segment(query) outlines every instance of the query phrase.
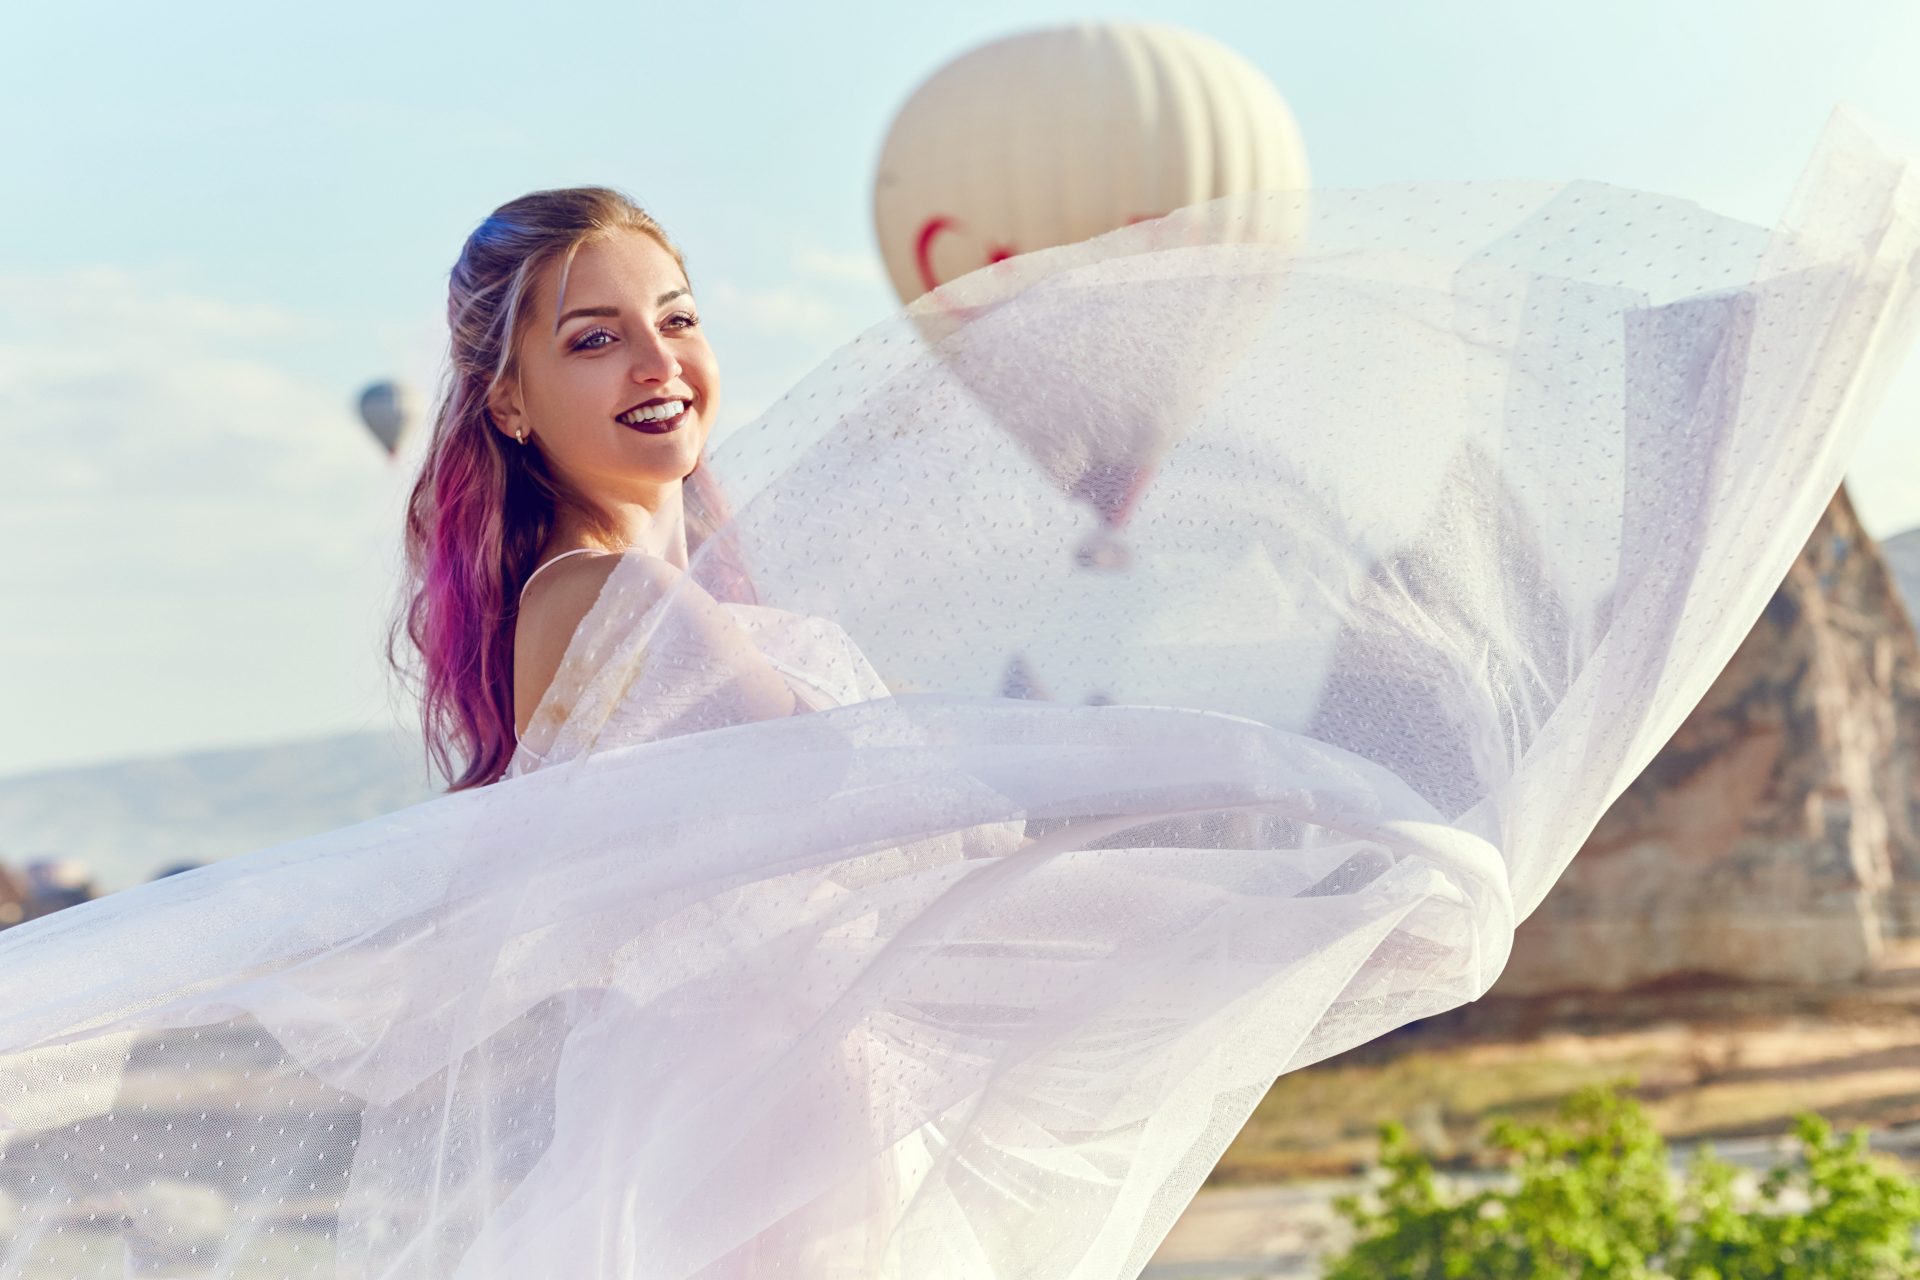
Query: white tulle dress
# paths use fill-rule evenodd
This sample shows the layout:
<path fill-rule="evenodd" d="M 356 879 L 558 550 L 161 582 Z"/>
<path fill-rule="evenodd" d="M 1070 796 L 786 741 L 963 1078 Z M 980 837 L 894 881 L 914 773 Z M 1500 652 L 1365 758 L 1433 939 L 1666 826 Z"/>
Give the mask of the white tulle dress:
<path fill-rule="evenodd" d="M 1114 1280 L 1137 1275 L 1275 1076 L 1483 994 L 1507 961 L 1511 939 L 1609 805 L 1688 714 L 1746 634 L 1838 485 L 1850 448 L 1913 335 L 1920 162 L 1846 109 L 1836 113 L 1779 225 L 1752 227 L 1673 198 L 1595 183 L 1471 182 L 1234 197 L 973 273 L 859 336 L 709 458 L 738 515 L 664 596 L 629 554 L 583 622 L 503 781 L 119 893 L 0 933 L 0 1275 Z M 770 665 L 797 695 L 796 713 L 760 719 L 742 693 Z M 751 568 L 757 603 L 720 590 L 717 547 Z"/>

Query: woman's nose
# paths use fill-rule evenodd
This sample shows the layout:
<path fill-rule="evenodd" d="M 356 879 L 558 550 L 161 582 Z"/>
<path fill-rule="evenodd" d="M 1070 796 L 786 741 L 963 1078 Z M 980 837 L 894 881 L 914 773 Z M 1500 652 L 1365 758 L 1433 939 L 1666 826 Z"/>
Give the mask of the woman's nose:
<path fill-rule="evenodd" d="M 680 364 L 664 338 L 656 334 L 650 339 L 643 339 L 633 344 L 632 375 L 636 381 L 648 382 L 655 381 L 665 382 L 680 375 Z"/>

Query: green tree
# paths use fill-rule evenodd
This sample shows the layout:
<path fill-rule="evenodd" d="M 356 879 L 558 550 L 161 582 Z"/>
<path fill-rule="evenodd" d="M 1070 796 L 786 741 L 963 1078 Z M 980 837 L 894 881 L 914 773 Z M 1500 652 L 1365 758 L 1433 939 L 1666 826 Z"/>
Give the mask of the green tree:
<path fill-rule="evenodd" d="M 1818 1115 L 1802 1114 L 1795 1123 L 1800 1157 L 1769 1169 L 1750 1205 L 1739 1203 L 1737 1169 L 1701 1146 L 1676 1187 L 1666 1146 L 1623 1081 L 1582 1090 L 1562 1102 L 1557 1121 L 1535 1126 L 1497 1119 L 1487 1139 L 1512 1170 L 1511 1187 L 1455 1196 L 1444 1192 L 1430 1159 L 1415 1150 L 1403 1126 L 1391 1122 L 1381 1127 L 1383 1182 L 1368 1196 L 1339 1196 L 1334 1206 L 1357 1230 L 1349 1250 L 1328 1264 L 1324 1280 L 1793 1280 L 1920 1280 L 1913 1233 L 1920 1224 L 1920 1187 L 1904 1172 L 1882 1168 L 1868 1150 L 1864 1130 L 1841 1139 Z"/>

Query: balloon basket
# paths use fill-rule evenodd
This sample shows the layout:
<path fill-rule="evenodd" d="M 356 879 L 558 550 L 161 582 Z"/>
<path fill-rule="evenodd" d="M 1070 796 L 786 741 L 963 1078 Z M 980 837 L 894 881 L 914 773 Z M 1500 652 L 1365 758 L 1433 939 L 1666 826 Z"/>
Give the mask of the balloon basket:
<path fill-rule="evenodd" d="M 1128 570 L 1133 564 L 1133 553 L 1116 531 L 1103 527 L 1094 531 L 1076 550 L 1075 559 L 1079 568 L 1110 571 Z"/>

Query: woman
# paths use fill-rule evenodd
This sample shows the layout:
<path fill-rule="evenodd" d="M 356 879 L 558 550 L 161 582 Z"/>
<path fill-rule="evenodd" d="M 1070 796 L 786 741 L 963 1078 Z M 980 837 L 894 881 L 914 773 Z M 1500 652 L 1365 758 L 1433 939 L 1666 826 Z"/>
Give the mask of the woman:
<path fill-rule="evenodd" d="M 433 441 L 410 505 L 408 551 L 418 584 L 410 612 L 411 636 L 427 666 L 423 698 L 430 750 L 455 791 L 499 778 L 576 629 L 622 554 L 640 557 L 651 587 L 663 591 L 687 568 L 688 554 L 726 520 L 726 506 L 700 462 L 716 409 L 720 379 L 681 255 L 655 220 L 618 193 L 603 187 L 537 192 L 500 207 L 470 237 L 449 281 L 452 360 Z M 709 601 L 699 616 L 709 638 L 751 665 L 742 710 L 785 714 L 794 701 L 771 668 L 753 659 L 745 638 Z M 468 761 L 463 773 L 450 763 L 456 746 Z M 743 576 L 729 585 L 751 591 Z"/>
<path fill-rule="evenodd" d="M 548 192 L 505 206 L 471 239 L 452 280 L 453 372 L 409 524 L 428 743 L 465 761 L 449 795 L 383 818 L 159 881 L 0 933 L 0 1101 L 16 1220 L 8 1265 L 71 1274 L 92 1262 L 223 1275 L 1133 1277 L 1276 1076 L 1484 993 L 1504 965 L 1514 928 L 1731 657 L 1837 486 L 1849 447 L 1913 332 L 1920 166 L 1839 113 L 1774 231 L 1605 184 L 1436 184 L 1312 195 L 1312 234 L 1298 241 L 1301 193 L 1254 192 L 973 273 L 865 333 L 719 447 L 705 450 L 717 380 L 680 259 L 645 217 L 604 192 Z M 658 433 L 621 420 L 657 398 L 687 405 Z M 1108 517 L 1099 556 L 1081 556 L 1094 510 Z"/>

